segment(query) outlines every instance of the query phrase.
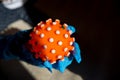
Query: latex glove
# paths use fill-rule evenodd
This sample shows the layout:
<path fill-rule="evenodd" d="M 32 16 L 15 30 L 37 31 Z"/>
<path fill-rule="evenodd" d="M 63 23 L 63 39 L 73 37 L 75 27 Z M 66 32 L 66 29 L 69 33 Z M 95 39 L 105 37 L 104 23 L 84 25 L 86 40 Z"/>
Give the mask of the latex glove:
<path fill-rule="evenodd" d="M 52 72 L 52 68 L 59 70 L 60 72 L 64 72 L 64 70 L 65 70 L 67 66 L 71 64 L 73 60 L 74 57 L 79 64 L 81 61 L 80 50 L 79 45 L 75 42 L 73 43 L 74 49 L 75 47 L 74 51 L 72 51 L 69 57 L 65 57 L 63 61 L 59 60 L 54 64 L 51 64 L 48 60 L 44 61 L 42 61 L 42 60 L 38 58 L 38 59 L 34 57 L 32 53 L 26 48 L 26 44 L 30 38 L 29 35 L 32 30 L 27 30 L 23 31 L 20 31 L 15 34 L 16 35 L 11 35 L 4 37 L 0 38 L 0 58 L 3 59 L 8 60 L 17 58 L 16 59 L 22 60 L 29 63 L 33 65 L 35 65 L 39 67 L 44 67 L 48 69 L 48 70 Z M 75 32 L 75 28 L 74 27 L 69 25 L 67 29 L 72 31 L 73 34 Z"/>

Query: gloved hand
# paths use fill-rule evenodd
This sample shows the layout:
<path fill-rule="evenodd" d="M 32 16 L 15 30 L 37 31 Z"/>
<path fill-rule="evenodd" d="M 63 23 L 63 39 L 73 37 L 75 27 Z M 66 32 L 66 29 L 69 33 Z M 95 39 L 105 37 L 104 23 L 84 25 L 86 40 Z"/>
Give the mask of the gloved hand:
<path fill-rule="evenodd" d="M 52 72 L 52 68 L 59 70 L 60 72 L 64 72 L 65 68 L 72 63 L 74 57 L 79 64 L 81 61 L 80 50 L 79 45 L 75 42 L 73 43 L 74 49 L 71 53 L 70 56 L 66 57 L 65 56 L 63 61 L 59 60 L 56 63 L 52 64 L 47 60 L 45 61 L 43 61 L 39 58 L 35 58 L 33 54 L 26 48 L 26 43 L 30 40 L 30 36 L 29 36 L 31 32 L 32 30 L 33 32 L 32 28 L 31 30 L 20 31 L 15 34 L 16 35 L 11 35 L 1 38 L 0 39 L 0 58 L 3 59 L 7 60 L 16 58 L 17 59 L 22 60 L 33 65 L 35 65 L 39 67 L 44 67 L 48 69 L 48 70 Z M 75 28 L 74 27 L 69 25 L 67 28 L 67 29 L 72 31 L 73 34 L 75 32 Z"/>
<path fill-rule="evenodd" d="M 22 59 L 23 58 L 25 54 L 24 53 L 23 45 L 30 39 L 29 35 L 32 30 L 33 29 L 30 30 L 20 31 L 13 35 L 9 35 L 5 36 L 2 37 L 1 35 L 0 40 L 0 58 L 3 59 L 7 60 L 11 59 L 16 58 Z"/>

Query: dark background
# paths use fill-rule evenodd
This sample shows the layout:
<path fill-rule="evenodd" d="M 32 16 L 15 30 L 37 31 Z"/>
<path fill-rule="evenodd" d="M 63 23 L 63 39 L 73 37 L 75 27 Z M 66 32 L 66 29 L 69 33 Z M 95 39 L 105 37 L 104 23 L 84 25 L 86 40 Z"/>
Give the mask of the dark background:
<path fill-rule="evenodd" d="M 80 44 L 81 50 L 82 60 L 81 64 L 77 64 L 75 61 L 70 67 L 69 65 L 69 69 L 73 72 L 78 74 L 82 76 L 84 80 L 114 80 L 118 78 L 119 69 L 119 65 L 118 67 L 119 60 L 118 59 L 120 55 L 118 49 L 119 51 L 118 40 L 119 36 L 120 16 L 120 8 L 119 1 L 113 0 L 54 0 L 50 1 L 46 0 L 39 0 L 35 5 L 39 11 L 42 11 L 51 17 L 55 19 L 55 18 L 59 18 L 62 21 L 75 26 L 77 30 L 77 31 L 75 35 L 76 37 L 76 41 Z"/>
<path fill-rule="evenodd" d="M 119 48 L 118 44 L 119 40 L 118 41 L 119 36 L 120 16 L 120 14 L 119 1 L 111 0 L 40 0 L 32 1 L 34 0 L 29 0 L 29 2 L 24 6 L 31 21 L 32 22 L 31 25 L 35 25 L 41 20 L 45 20 L 49 18 L 49 17 L 53 19 L 59 19 L 63 22 L 65 22 L 74 26 L 75 26 L 76 30 L 77 30 L 75 34 L 76 40 L 79 44 L 81 49 L 82 62 L 79 64 L 78 64 L 74 61 L 68 68 L 68 69 L 77 74 L 78 74 L 83 77 L 84 80 L 115 80 L 118 78 L 119 68 L 119 60 L 118 60 L 120 56 L 119 52 Z M 28 77 L 29 77 L 28 80 L 30 79 L 29 74 Z"/>

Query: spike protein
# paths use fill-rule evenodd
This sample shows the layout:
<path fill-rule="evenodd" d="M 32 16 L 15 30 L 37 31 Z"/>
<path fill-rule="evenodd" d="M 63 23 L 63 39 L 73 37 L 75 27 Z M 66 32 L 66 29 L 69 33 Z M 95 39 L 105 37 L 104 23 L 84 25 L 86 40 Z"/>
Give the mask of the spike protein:
<path fill-rule="evenodd" d="M 81 61 L 80 50 L 79 46 L 77 42 L 75 42 L 75 38 L 70 36 L 75 32 L 75 28 L 72 26 L 65 24 L 60 24 L 60 20 L 56 19 L 53 23 L 52 20 L 53 19 L 49 19 L 44 22 L 41 21 L 41 22 L 36 25 L 38 26 L 35 26 L 33 30 L 30 34 L 30 39 L 27 44 L 29 50 L 32 54 L 35 59 L 40 60 L 42 65 L 47 68 L 48 68 L 48 70 L 52 71 L 52 68 L 54 68 L 60 71 L 60 72 L 64 72 L 65 68 L 72 63 L 74 57 L 79 64 Z"/>

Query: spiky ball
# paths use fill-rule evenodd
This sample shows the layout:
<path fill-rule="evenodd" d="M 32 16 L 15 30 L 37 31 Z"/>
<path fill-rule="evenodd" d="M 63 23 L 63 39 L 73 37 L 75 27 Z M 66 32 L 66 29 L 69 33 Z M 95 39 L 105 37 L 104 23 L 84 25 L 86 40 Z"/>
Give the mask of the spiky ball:
<path fill-rule="evenodd" d="M 75 41 L 75 38 L 71 37 L 72 31 L 68 30 L 67 27 L 69 25 L 65 24 L 60 24 L 60 20 L 56 19 L 55 22 L 52 22 L 52 19 L 48 19 L 48 20 L 45 21 L 47 22 L 42 22 L 38 23 L 38 24 L 30 34 L 31 39 L 30 39 L 28 43 L 30 46 L 30 50 L 34 56 L 34 57 L 38 59 L 38 58 L 42 60 L 42 61 L 46 61 L 47 60 L 52 64 L 56 63 L 57 60 L 64 60 L 64 57 L 68 57 L 70 54 L 70 52 L 74 50 L 73 42 Z"/>

